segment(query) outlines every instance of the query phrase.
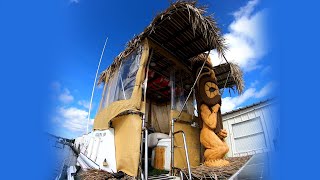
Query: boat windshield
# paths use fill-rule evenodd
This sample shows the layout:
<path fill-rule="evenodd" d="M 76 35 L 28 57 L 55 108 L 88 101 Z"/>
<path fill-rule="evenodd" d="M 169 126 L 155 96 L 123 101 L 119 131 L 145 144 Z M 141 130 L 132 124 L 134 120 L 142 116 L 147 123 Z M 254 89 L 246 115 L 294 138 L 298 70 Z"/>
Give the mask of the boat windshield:
<path fill-rule="evenodd" d="M 131 98 L 132 93 L 135 86 L 136 75 L 139 68 L 140 61 L 142 49 L 141 48 L 137 48 L 137 49 L 124 59 L 122 60 L 120 65 L 113 75 L 105 85 L 105 90 L 103 96 L 101 109 L 103 109 L 108 106 L 113 102 L 121 100 L 126 100 Z"/>

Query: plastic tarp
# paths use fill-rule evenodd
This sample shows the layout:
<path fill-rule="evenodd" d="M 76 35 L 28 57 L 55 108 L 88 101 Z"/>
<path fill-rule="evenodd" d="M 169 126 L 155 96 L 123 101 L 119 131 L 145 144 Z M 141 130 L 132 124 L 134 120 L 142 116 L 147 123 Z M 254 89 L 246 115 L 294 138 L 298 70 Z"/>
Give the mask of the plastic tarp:
<path fill-rule="evenodd" d="M 141 99 L 142 99 L 142 91 L 143 83 L 145 75 L 145 69 L 149 54 L 149 48 L 146 40 L 142 48 L 141 47 L 140 47 L 130 55 L 124 59 L 120 67 L 112 78 L 106 85 L 103 96 L 101 104 L 101 108 L 98 113 L 95 119 L 93 127 L 96 130 L 103 130 L 109 128 L 109 122 L 114 118 L 121 113 L 129 110 L 136 111 L 144 112 L 144 104 Z M 142 54 L 137 52 L 142 50 Z"/>
<path fill-rule="evenodd" d="M 150 119 L 147 119 L 147 120 L 152 128 L 154 128 L 155 132 L 159 132 L 169 134 L 170 130 L 170 118 L 171 120 L 170 113 L 171 108 L 170 104 L 159 104 L 151 103 L 147 103 L 146 108 L 146 117 Z M 151 107 L 151 112 L 150 110 Z"/>
<path fill-rule="evenodd" d="M 190 165 L 194 167 L 200 165 L 200 146 L 201 148 L 200 139 L 200 129 L 197 127 L 193 127 L 188 124 L 176 122 L 174 125 L 174 128 L 175 132 L 181 130 L 185 132 L 189 156 Z M 174 145 L 178 147 L 174 149 L 174 166 L 182 169 L 187 168 L 187 166 L 184 148 L 183 139 L 181 134 L 176 134 L 175 137 Z"/>
<path fill-rule="evenodd" d="M 122 61 L 119 67 L 114 74 L 109 80 L 107 84 L 105 84 L 106 88 L 104 92 L 102 103 L 102 108 L 104 108 L 108 106 L 113 102 L 121 100 L 125 100 L 130 99 L 135 85 L 136 75 L 138 71 L 139 67 L 139 64 L 142 52 L 141 51 L 141 47 L 140 47 L 129 55 L 129 56 Z"/>
<path fill-rule="evenodd" d="M 171 76 L 171 80 L 176 83 L 171 87 L 171 92 L 173 87 L 174 89 L 175 87 L 175 98 L 172 105 L 172 109 L 180 112 L 188 96 L 190 89 L 189 91 L 181 90 L 181 87 L 186 87 L 186 83 L 181 80 L 177 82 L 175 78 L 175 73 L 172 73 Z M 188 113 L 190 115 L 194 115 L 195 103 L 196 103 L 194 100 L 194 96 L 192 93 L 184 107 L 182 112 Z"/>
<path fill-rule="evenodd" d="M 115 131 L 115 145 L 117 170 L 122 171 L 131 176 L 137 176 L 138 170 L 140 152 L 141 134 L 142 122 L 140 116 L 135 114 L 129 114 L 131 115 L 126 115 L 114 118 L 113 123 L 112 123 L 114 127 Z"/>
<path fill-rule="evenodd" d="M 104 108 L 108 106 L 113 102 L 121 100 L 125 100 L 130 99 L 134 88 L 137 73 L 139 68 L 139 64 L 142 52 L 141 47 L 131 53 L 128 57 L 121 61 L 121 63 L 119 67 L 113 75 L 105 85 L 106 87 L 103 97 L 102 102 L 102 108 Z"/>
<path fill-rule="evenodd" d="M 184 107 L 183 112 L 185 112 L 191 115 L 195 114 L 194 113 L 194 103 L 193 96 L 190 96 L 190 97 L 187 102 L 186 106 Z M 183 97 L 178 97 L 175 102 L 176 102 L 176 105 L 174 109 L 178 111 L 180 111 L 181 110 L 186 99 L 186 97 L 182 96 Z"/>
<path fill-rule="evenodd" d="M 196 108 L 196 103 L 194 99 L 194 95 L 191 95 L 188 100 L 185 107 L 182 109 L 183 105 L 187 98 L 188 94 L 184 91 L 175 91 L 175 98 L 172 102 L 171 118 L 177 118 L 178 121 L 174 123 L 174 132 L 181 130 L 185 133 L 186 137 L 186 142 L 188 149 L 190 165 L 193 166 L 200 166 L 200 150 L 201 146 L 200 141 L 200 131 L 199 127 L 192 127 L 190 124 L 191 121 L 197 121 L 194 116 L 195 106 Z M 181 134 L 174 134 L 174 144 L 176 148 L 174 148 L 174 165 L 175 167 L 183 169 L 187 167 L 183 139 Z M 179 81 L 171 87 L 171 92 L 174 87 L 185 87 L 184 81 Z M 171 81 L 177 82 L 175 78 L 174 73 L 171 73 Z M 181 116 L 178 118 L 181 110 L 182 110 Z"/>

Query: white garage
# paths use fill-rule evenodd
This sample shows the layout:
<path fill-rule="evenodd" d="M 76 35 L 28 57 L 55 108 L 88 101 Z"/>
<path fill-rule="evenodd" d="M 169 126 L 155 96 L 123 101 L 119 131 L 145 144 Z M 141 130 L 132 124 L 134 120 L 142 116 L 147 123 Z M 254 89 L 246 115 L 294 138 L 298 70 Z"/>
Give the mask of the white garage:
<path fill-rule="evenodd" d="M 223 124 L 229 135 L 226 139 L 230 149 L 227 155 L 230 157 L 241 156 L 260 153 L 275 150 L 277 147 L 278 138 L 279 134 L 279 123 L 277 113 L 277 102 L 274 100 L 267 100 L 229 112 L 223 114 Z"/>

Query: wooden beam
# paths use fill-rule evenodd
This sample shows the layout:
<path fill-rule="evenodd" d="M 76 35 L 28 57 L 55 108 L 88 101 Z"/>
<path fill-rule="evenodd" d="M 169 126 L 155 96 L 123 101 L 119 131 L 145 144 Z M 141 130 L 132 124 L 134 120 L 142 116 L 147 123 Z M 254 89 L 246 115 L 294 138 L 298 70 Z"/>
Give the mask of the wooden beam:
<path fill-rule="evenodd" d="M 181 60 L 176 57 L 170 52 L 164 48 L 162 47 L 157 43 L 150 39 L 148 39 L 148 41 L 150 48 L 152 48 L 159 52 L 160 54 L 164 56 L 169 60 L 176 66 L 177 66 L 177 67 L 182 69 L 188 73 L 191 73 L 191 69 L 181 62 L 183 61 Z"/>
<path fill-rule="evenodd" d="M 201 35 L 197 36 L 197 37 L 193 39 L 188 41 L 181 46 L 175 49 L 177 51 L 179 51 L 184 48 L 197 41 L 202 39 L 203 37 L 204 36 Z"/>
<path fill-rule="evenodd" d="M 184 34 L 185 32 L 191 28 L 191 25 L 190 24 L 186 26 L 182 29 L 176 32 L 172 35 L 168 37 L 165 41 L 161 42 L 164 44 L 170 43 L 172 41 L 176 39 L 180 36 Z"/>

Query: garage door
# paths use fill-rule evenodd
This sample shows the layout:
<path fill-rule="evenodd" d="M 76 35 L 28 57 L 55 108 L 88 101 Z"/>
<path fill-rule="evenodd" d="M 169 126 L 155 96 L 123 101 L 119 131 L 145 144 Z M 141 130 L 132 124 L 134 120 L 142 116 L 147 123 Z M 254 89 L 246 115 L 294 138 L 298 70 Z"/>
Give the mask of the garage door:
<path fill-rule="evenodd" d="M 265 149 L 266 147 L 266 143 L 265 136 L 261 122 L 261 121 L 260 117 L 253 119 L 235 124 L 232 125 L 233 135 L 234 136 L 235 148 L 236 153 L 250 152 L 251 151 Z"/>

